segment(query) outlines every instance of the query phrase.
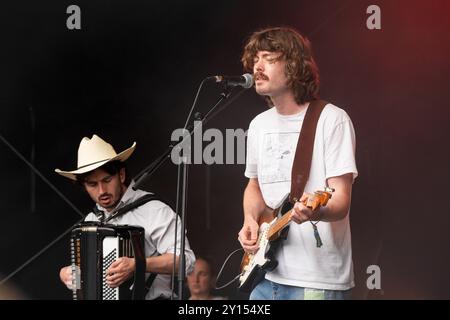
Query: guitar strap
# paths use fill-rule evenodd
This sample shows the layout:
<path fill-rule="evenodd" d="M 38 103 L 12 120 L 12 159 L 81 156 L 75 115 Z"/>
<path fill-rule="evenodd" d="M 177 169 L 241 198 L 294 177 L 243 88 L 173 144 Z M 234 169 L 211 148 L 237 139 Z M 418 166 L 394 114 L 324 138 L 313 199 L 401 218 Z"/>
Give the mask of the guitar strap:
<path fill-rule="evenodd" d="M 310 102 L 305 115 L 302 126 L 297 145 L 291 175 L 291 181 L 290 202 L 293 204 L 298 201 L 299 201 L 303 194 L 306 184 L 308 180 L 310 171 L 316 130 L 318 120 L 322 111 L 328 102 L 321 100 L 315 100 Z"/>
<path fill-rule="evenodd" d="M 321 100 L 311 101 L 304 118 L 297 146 L 291 174 L 291 190 L 289 198 L 290 202 L 293 204 L 301 199 L 305 187 L 308 180 L 311 166 L 315 136 L 318 120 L 322 111 L 328 102 Z M 317 224 L 310 221 L 313 228 L 314 234 L 316 241 L 316 247 L 320 248 L 323 244 L 318 231 Z"/>

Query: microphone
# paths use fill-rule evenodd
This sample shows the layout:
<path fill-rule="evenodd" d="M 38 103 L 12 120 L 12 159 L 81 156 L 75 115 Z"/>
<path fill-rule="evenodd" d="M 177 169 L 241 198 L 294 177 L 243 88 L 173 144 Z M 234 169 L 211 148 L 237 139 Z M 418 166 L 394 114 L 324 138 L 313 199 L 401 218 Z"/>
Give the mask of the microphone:
<path fill-rule="evenodd" d="M 248 73 L 245 74 L 241 76 L 222 76 L 220 75 L 211 77 L 209 78 L 215 80 L 215 82 L 220 83 L 224 83 L 228 86 L 241 86 L 244 88 L 249 88 L 253 86 L 254 80 L 252 75 Z"/>

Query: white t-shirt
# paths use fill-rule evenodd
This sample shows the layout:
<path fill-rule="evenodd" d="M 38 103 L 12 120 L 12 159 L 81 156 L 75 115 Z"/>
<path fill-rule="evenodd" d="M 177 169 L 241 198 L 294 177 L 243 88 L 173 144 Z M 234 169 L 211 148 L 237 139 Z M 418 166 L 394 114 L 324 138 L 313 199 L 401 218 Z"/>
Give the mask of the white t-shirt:
<path fill-rule="evenodd" d="M 349 215 L 345 219 L 334 222 L 318 222 L 317 227 L 323 243 L 323 247 L 317 248 L 312 225 L 308 222 L 301 224 L 291 223 L 288 237 L 280 247 L 276 255 L 279 265 L 273 271 L 266 274 L 266 278 L 277 283 L 302 287 L 332 290 L 346 290 L 354 286 Z M 257 178 L 264 200 L 269 207 L 276 208 L 284 197 L 290 191 L 291 171 L 301 126 L 306 110 L 294 115 L 285 116 L 278 113 L 275 106 L 255 117 L 250 124 L 248 132 L 247 149 L 247 158 L 245 176 L 249 178 Z M 325 187 L 327 178 L 338 176 L 352 172 L 355 179 L 358 173 L 355 162 L 355 134 L 351 120 L 345 111 L 331 104 L 327 104 L 320 116 L 317 126 L 310 175 L 304 192 L 312 193 Z"/>

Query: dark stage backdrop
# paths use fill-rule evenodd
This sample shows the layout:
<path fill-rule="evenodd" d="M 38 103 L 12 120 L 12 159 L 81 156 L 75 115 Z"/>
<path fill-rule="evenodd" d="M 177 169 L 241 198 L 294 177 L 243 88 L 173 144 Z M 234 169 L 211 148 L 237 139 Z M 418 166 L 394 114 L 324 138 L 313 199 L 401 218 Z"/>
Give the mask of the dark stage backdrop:
<path fill-rule="evenodd" d="M 348 111 L 353 121 L 357 136 L 357 161 L 359 176 L 354 185 L 351 219 L 356 285 L 353 297 L 360 299 L 449 299 L 450 267 L 450 219 L 446 192 L 449 179 L 448 112 L 450 73 L 450 2 L 446 0 L 420 1 L 314 0 L 294 1 L 78 1 L 17 1 L 2 3 L 0 37 L 0 133 L 59 190 L 85 214 L 93 205 L 81 190 L 53 172 L 55 168 L 70 169 L 75 167 L 78 144 L 81 138 L 96 133 L 121 150 L 137 141 L 137 150 L 129 161 L 132 172 L 137 173 L 167 149 L 173 129 L 182 127 L 198 86 L 205 77 L 218 74 L 238 75 L 243 73 L 240 57 L 245 40 L 253 31 L 262 27 L 283 25 L 297 28 L 311 40 L 321 73 L 321 97 Z M 4 142 L 0 140 L 0 175 L 2 179 L 0 194 L 0 278 L 4 278 L 25 264 L 0 290 L 14 289 L 16 298 L 39 299 L 70 299 L 70 294 L 58 280 L 59 267 L 69 263 L 68 235 L 26 264 L 37 253 L 75 223 L 81 217 L 28 167 Z M 242 193 L 246 184 L 243 165 L 190 165 L 187 227 L 191 245 L 197 253 L 212 256 L 218 269 L 230 251 L 239 247 L 237 235 L 242 223 Z M 204 127 L 221 129 L 247 129 L 250 119 L 267 108 L 253 90 L 249 90 Z M 144 184 L 145 189 L 159 193 L 174 204 L 176 197 L 176 166 L 169 162 Z M 199 98 L 199 111 L 205 113 L 221 92 L 217 86 L 208 83 Z M 81 7 L 81 30 L 68 30 L 66 9 L 71 3 Z M 369 30 L 366 25 L 368 5 L 377 4 L 381 10 L 381 30 Z M 378 265 L 381 271 L 381 290 L 369 290 L 367 267 Z M 240 257 L 236 257 L 226 270 L 222 283 L 231 279 L 238 271 Z M 234 285 L 217 293 L 238 299 L 245 298 Z"/>

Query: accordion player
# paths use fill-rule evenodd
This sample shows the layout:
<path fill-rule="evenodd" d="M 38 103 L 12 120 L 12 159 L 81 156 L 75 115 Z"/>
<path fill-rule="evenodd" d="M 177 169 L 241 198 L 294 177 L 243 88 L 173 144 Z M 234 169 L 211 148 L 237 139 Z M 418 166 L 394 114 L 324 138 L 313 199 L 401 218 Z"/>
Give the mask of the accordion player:
<path fill-rule="evenodd" d="M 75 227 L 72 231 L 70 242 L 71 251 L 72 283 L 73 300 L 142 300 L 145 296 L 145 273 L 144 228 L 137 226 L 104 224 L 97 222 L 83 222 Z M 118 287 L 114 288 L 109 287 L 106 282 L 106 272 L 112 263 L 118 258 L 123 256 L 130 257 L 134 257 L 136 264 L 136 269 L 133 276 Z"/>

